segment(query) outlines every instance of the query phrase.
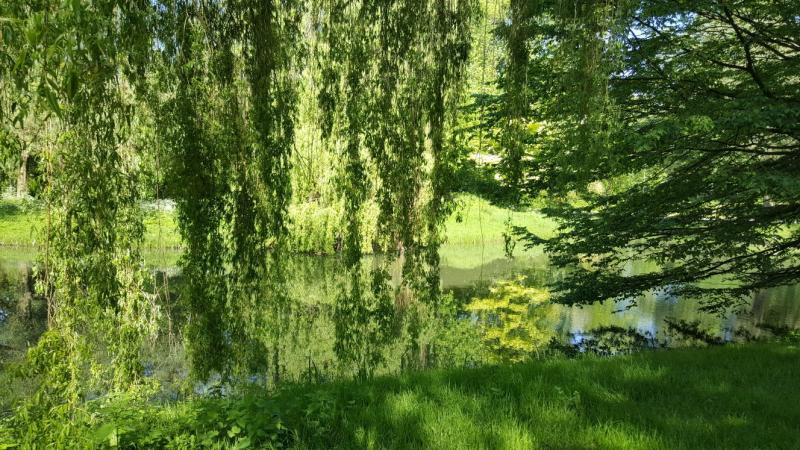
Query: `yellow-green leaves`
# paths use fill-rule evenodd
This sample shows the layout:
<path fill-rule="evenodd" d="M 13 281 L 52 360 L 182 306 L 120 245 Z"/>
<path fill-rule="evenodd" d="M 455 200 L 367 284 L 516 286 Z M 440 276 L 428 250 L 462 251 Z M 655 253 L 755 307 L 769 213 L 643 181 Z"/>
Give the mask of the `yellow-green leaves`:
<path fill-rule="evenodd" d="M 490 352 L 489 359 L 516 362 L 530 358 L 546 345 L 554 335 L 551 325 L 548 321 L 554 319 L 555 309 L 549 301 L 549 294 L 546 290 L 526 285 L 526 277 L 519 277 L 515 279 L 499 282 L 490 288 L 489 295 L 481 298 L 474 298 L 466 309 L 475 314 L 482 332 L 483 339 Z"/>

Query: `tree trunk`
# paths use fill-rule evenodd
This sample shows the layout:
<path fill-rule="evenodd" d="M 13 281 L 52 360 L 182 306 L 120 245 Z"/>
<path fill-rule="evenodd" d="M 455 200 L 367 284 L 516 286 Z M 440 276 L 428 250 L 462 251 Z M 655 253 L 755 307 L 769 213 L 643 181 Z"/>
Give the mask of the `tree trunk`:
<path fill-rule="evenodd" d="M 21 198 L 27 196 L 28 192 L 28 170 L 27 170 L 29 155 L 29 151 L 26 149 L 22 151 L 21 158 L 21 162 L 18 173 L 16 189 L 16 193 L 17 197 Z"/>

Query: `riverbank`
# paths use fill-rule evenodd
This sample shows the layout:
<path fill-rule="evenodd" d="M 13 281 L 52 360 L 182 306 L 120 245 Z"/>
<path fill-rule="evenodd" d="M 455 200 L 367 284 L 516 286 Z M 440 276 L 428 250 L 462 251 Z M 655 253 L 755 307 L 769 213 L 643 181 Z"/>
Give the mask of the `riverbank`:
<path fill-rule="evenodd" d="M 279 444 L 294 448 L 356 448 L 527 449 L 542 448 L 719 449 L 790 448 L 796 445 L 800 420 L 800 390 L 796 389 L 800 372 L 800 349 L 797 345 L 760 343 L 706 348 L 645 352 L 627 356 L 606 358 L 590 357 L 546 360 L 517 365 L 414 373 L 365 381 L 289 387 L 272 396 L 253 394 L 238 400 L 209 399 L 186 401 L 166 406 L 120 401 L 92 404 L 80 429 L 65 433 L 74 445 L 90 447 L 103 443 L 141 448 L 170 446 L 236 448 Z"/>
<path fill-rule="evenodd" d="M 555 228 L 555 223 L 537 211 L 514 211 L 496 206 L 476 196 L 465 194 L 458 196 L 458 209 L 446 222 L 445 233 L 448 243 L 456 245 L 471 245 L 483 243 L 502 244 L 507 222 L 550 236 Z M 2 199 L 0 203 L 0 246 L 13 247 L 39 247 L 41 243 L 41 232 L 47 225 L 47 216 L 44 207 L 39 202 Z M 335 230 L 341 228 L 327 219 L 337 214 L 323 211 L 309 214 L 310 205 L 291 208 L 292 218 L 290 244 L 298 253 L 329 254 L 334 249 Z M 169 209 L 146 208 L 144 245 L 145 249 L 179 249 L 181 245 L 175 210 Z M 365 249 L 370 248 L 365 242 Z"/>

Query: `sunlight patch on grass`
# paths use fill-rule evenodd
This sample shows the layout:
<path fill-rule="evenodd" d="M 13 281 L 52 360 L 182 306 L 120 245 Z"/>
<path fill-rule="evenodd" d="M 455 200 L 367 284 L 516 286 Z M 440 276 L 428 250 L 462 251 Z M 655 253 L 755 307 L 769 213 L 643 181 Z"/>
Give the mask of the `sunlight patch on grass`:
<path fill-rule="evenodd" d="M 473 245 L 489 243 L 503 243 L 503 232 L 507 230 L 506 221 L 509 220 L 512 225 L 526 228 L 531 232 L 538 234 L 545 238 L 553 237 L 556 229 L 556 223 L 539 212 L 534 210 L 524 211 L 514 211 L 496 206 L 477 196 L 466 194 L 462 194 L 457 197 L 458 206 L 454 214 L 447 219 L 445 226 L 445 235 L 449 244 L 469 244 Z"/>

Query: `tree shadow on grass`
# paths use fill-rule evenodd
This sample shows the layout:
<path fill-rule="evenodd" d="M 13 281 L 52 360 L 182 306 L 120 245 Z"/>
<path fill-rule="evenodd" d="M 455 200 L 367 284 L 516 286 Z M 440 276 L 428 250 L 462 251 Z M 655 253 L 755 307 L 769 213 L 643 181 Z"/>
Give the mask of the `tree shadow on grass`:
<path fill-rule="evenodd" d="M 597 448 L 790 448 L 797 443 L 800 420 L 800 391 L 795 386 L 800 373 L 800 351 L 772 345 L 685 351 L 653 352 L 619 358 L 546 361 L 514 366 L 412 374 L 396 378 L 381 378 L 365 383 L 345 383 L 318 388 L 331 391 L 341 406 L 325 426 L 334 432 L 313 438 L 300 424 L 299 445 L 308 448 Z"/>

